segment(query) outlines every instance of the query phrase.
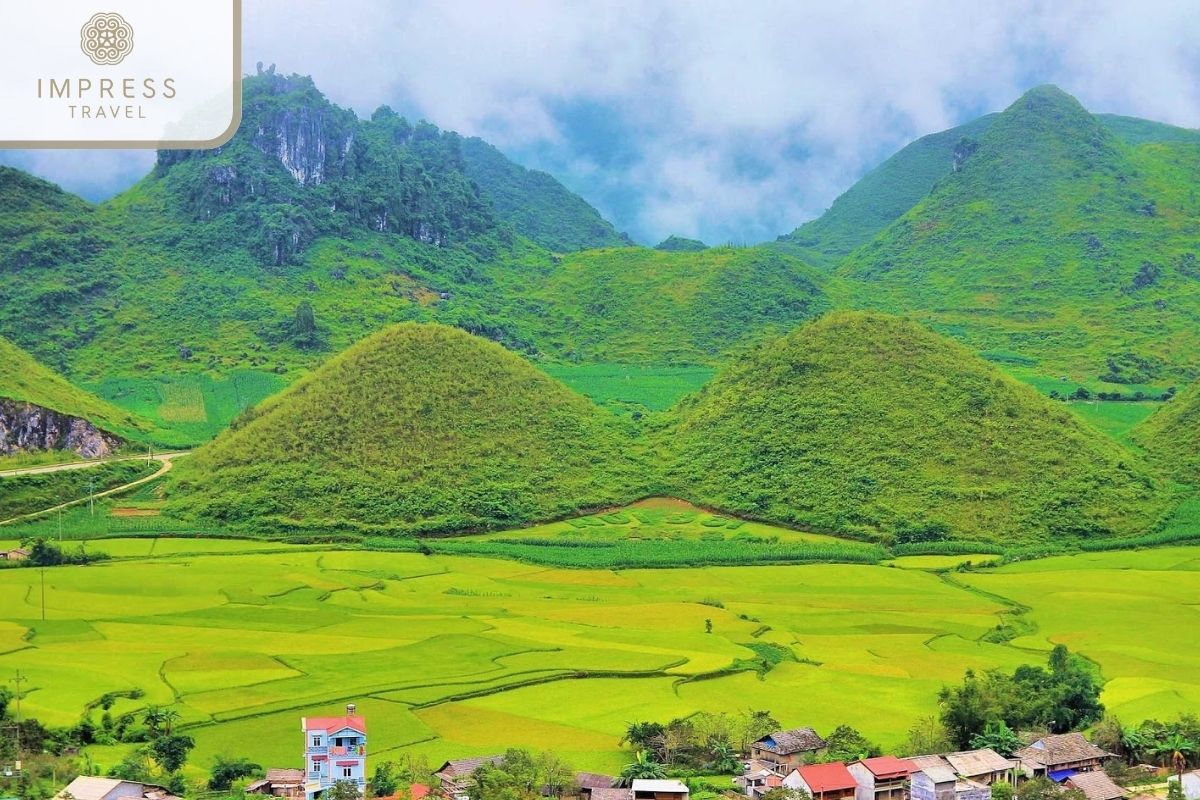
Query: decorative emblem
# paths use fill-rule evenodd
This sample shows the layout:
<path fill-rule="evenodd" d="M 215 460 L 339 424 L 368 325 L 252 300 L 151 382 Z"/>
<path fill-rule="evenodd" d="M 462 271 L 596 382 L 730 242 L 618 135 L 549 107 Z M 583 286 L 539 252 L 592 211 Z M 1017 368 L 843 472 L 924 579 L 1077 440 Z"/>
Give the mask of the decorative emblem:
<path fill-rule="evenodd" d="M 81 29 L 81 49 L 96 65 L 118 65 L 133 50 L 133 29 L 121 15 L 113 12 L 95 14 Z"/>

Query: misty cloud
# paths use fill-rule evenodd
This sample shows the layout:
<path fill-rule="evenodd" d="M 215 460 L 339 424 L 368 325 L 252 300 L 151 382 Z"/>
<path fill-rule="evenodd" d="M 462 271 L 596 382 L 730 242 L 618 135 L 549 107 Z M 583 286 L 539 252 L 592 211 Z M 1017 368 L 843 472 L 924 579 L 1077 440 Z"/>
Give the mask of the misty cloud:
<path fill-rule="evenodd" d="M 1005 107 L 1031 85 L 1056 82 L 1093 110 L 1142 116 L 1191 127 L 1200 126 L 1200 62 L 1193 45 L 1200 33 L 1200 16 L 1188 2 L 986 2 L 829 3 L 635 2 L 443 2 L 439 0 L 245 0 L 245 64 L 276 63 L 281 71 L 309 73 L 333 100 L 365 114 L 381 103 L 470 135 L 481 135 L 523 163 L 549 170 L 638 238 L 651 243 L 673 232 L 714 242 L 767 240 L 818 214 L 862 173 L 909 140 Z M 116 157 L 106 154 L 6 154 L 4 158 L 94 197 L 97 184 L 118 189 L 146 169 L 146 154 Z"/>

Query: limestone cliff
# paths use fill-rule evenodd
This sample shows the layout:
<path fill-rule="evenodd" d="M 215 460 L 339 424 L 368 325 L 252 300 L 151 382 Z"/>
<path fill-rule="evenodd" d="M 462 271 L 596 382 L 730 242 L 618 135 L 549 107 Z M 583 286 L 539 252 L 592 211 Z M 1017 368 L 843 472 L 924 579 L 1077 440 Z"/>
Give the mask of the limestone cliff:
<path fill-rule="evenodd" d="M 119 439 L 97 428 L 86 420 L 70 416 L 29 403 L 0 398 L 0 455 L 51 450 L 68 450 L 86 458 L 96 458 L 110 455 L 121 443 Z"/>

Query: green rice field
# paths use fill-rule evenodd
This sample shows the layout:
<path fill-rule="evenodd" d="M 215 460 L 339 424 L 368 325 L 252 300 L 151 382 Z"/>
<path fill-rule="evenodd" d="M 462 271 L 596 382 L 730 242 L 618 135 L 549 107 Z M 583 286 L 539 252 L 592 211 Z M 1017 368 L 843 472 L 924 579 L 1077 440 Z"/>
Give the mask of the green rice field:
<path fill-rule="evenodd" d="M 0 674 L 28 674 L 23 709 L 51 725 L 73 724 L 88 704 L 108 692 L 142 689 L 144 698 L 117 700 L 114 715 L 152 703 L 174 705 L 197 744 L 192 769 L 206 769 L 216 754 L 242 755 L 269 767 L 300 764 L 299 716 L 332 713 L 351 700 L 369 717 L 373 758 L 418 751 L 432 760 L 499 751 L 511 745 L 554 749 L 578 768 L 612 772 L 629 759 L 617 744 L 626 722 L 637 719 L 666 719 L 700 710 L 770 709 L 783 725 L 854 725 L 886 746 L 897 745 L 916 718 L 935 713 L 938 690 L 967 670 L 1041 662 L 1047 649 L 1061 641 L 1097 663 L 1106 681 L 1104 702 L 1126 722 L 1149 716 L 1167 718 L 1200 704 L 1200 655 L 1185 637 L 1195 627 L 1200 583 L 1200 547 L 1180 547 L 1047 558 L 980 572 L 946 573 L 947 557 L 905 557 L 889 565 L 827 564 L 644 570 L 559 569 L 493 558 L 378 552 L 239 540 L 143 538 L 89 542 L 115 558 L 95 565 L 46 569 L 44 622 L 38 569 L 0 569 Z M 983 639 L 1017 605 L 1027 606 L 1028 633 L 1004 645 Z M 765 670 L 748 644 L 782 645 L 796 657 Z M 90 756 L 103 767 L 114 763 L 128 746 L 91 747 Z"/>

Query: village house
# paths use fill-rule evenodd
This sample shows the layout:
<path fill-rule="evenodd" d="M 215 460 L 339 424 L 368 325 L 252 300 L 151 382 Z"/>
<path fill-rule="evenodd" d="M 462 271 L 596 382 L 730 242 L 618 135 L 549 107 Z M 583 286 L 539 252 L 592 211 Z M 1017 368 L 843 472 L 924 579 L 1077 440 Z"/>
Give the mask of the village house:
<path fill-rule="evenodd" d="M 265 778 L 251 783 L 246 786 L 244 792 L 251 794 L 260 794 L 286 798 L 299 798 L 303 796 L 306 782 L 306 777 L 304 769 L 291 769 L 271 768 L 266 771 Z"/>
<path fill-rule="evenodd" d="M 781 787 L 783 776 L 776 772 L 772 763 L 752 759 L 745 764 L 745 769 L 742 775 L 734 778 L 734 783 L 747 797 L 758 797 L 770 789 Z"/>
<path fill-rule="evenodd" d="M 588 789 L 585 796 L 591 800 L 630 800 L 630 789 L 624 788 L 610 787 L 612 788 L 594 788 Z"/>
<path fill-rule="evenodd" d="M 689 788 L 681 781 L 669 779 L 635 779 L 631 782 L 630 793 L 626 796 L 635 800 L 688 800 L 690 793 Z"/>
<path fill-rule="evenodd" d="M 796 768 L 783 779 L 783 786 L 808 792 L 814 800 L 848 800 L 855 797 L 858 787 L 854 777 L 843 762 L 805 765 Z"/>
<path fill-rule="evenodd" d="M 857 800 L 905 800 L 908 779 L 914 767 L 910 762 L 891 756 L 882 756 L 857 761 L 847 765 L 847 769 L 853 777 L 857 785 L 856 796 Z"/>
<path fill-rule="evenodd" d="M 469 788 L 471 776 L 481 765 L 488 764 L 494 766 L 502 763 L 504 759 L 503 754 L 490 756 L 461 759 L 445 762 L 433 775 L 440 783 L 442 794 L 452 800 L 469 800 Z"/>
<path fill-rule="evenodd" d="M 1092 744 L 1080 732 L 1047 736 L 1016 752 L 1015 756 L 1020 760 L 1022 769 L 1028 778 L 1043 776 L 1060 783 L 1077 773 L 1101 770 L 1104 762 L 1111 754 Z"/>
<path fill-rule="evenodd" d="M 346 708 L 346 715 L 333 717 L 301 718 L 301 725 L 305 738 L 304 751 L 307 773 L 304 789 L 306 800 L 313 800 L 336 783 L 347 782 L 362 792 L 366 782 L 366 749 L 367 737 L 365 719 L 357 714 L 355 704 L 349 704 Z"/>
<path fill-rule="evenodd" d="M 591 792 L 598 789 L 611 789 L 617 786 L 618 779 L 612 776 L 602 774 L 583 772 L 577 772 L 575 775 L 575 782 L 580 790 L 580 796 L 586 799 L 590 797 Z"/>
<path fill-rule="evenodd" d="M 919 767 L 911 774 L 909 792 L 911 800 L 991 800 L 991 787 L 971 779 L 958 776 L 948 764 L 934 762 L 933 759 L 941 759 L 940 755 L 919 757 L 927 763 L 915 765 Z M 918 759 L 909 759 L 916 763 Z"/>
<path fill-rule="evenodd" d="M 989 748 L 944 754 L 942 758 L 958 776 L 990 786 L 998 782 L 1004 782 L 1015 786 L 1019 769 L 1019 761 L 1007 758 Z"/>
<path fill-rule="evenodd" d="M 21 548 L 15 548 L 10 550 L 0 551 L 0 560 L 7 561 L 21 561 L 26 560 L 29 556 L 29 551 Z"/>
<path fill-rule="evenodd" d="M 79 776 L 55 796 L 55 800 L 180 800 L 167 789 L 158 785 L 110 778 L 87 776 Z"/>
<path fill-rule="evenodd" d="M 1063 785 L 1067 788 L 1077 789 L 1083 792 L 1087 800 L 1121 800 L 1128 796 L 1128 791 L 1116 784 L 1102 769 L 1094 771 L 1077 773 L 1066 779 Z"/>
<path fill-rule="evenodd" d="M 751 759 L 772 764 L 775 771 L 785 774 L 790 770 L 812 761 L 826 746 L 826 742 L 810 726 L 791 730 L 774 732 L 751 745 Z"/>

